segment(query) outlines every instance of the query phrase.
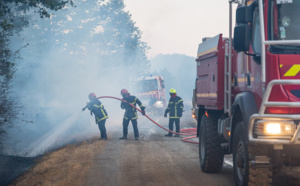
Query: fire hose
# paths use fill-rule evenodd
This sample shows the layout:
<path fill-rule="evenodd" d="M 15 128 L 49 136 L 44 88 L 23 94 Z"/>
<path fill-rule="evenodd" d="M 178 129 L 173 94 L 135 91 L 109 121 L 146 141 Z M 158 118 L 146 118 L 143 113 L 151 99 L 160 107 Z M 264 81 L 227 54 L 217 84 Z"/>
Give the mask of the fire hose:
<path fill-rule="evenodd" d="M 145 117 L 146 117 L 155 124 L 159 127 L 171 133 L 180 135 L 189 136 L 187 137 L 182 138 L 183 141 L 186 142 L 198 144 L 198 142 L 188 140 L 190 139 L 198 137 L 196 136 L 197 132 L 197 128 L 193 128 L 181 129 L 179 133 L 174 132 L 164 127 L 156 122 L 147 115 L 145 113 Z M 99 96 L 101 97 L 97 97 L 97 99 L 108 98 L 114 99 L 127 103 L 131 106 L 135 108 L 137 110 L 142 113 L 143 112 L 132 104 L 122 99 L 116 97 L 110 96 Z"/>

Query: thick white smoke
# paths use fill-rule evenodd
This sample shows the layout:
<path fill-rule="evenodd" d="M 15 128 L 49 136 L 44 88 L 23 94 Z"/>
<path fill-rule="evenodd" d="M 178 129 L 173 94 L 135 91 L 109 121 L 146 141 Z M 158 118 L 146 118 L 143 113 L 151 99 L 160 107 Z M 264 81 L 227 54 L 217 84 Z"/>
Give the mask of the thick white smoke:
<path fill-rule="evenodd" d="M 4 142 L 5 146 L 4 152 L 15 155 L 34 156 L 63 145 L 100 135 L 94 119 L 87 110 L 82 114 L 81 110 L 88 101 L 88 94 L 93 92 L 98 96 L 110 96 L 121 97 L 120 90 L 129 87 L 131 79 L 144 71 L 143 67 L 147 64 L 147 60 L 139 50 L 139 43 L 125 43 L 134 39 L 136 32 L 124 26 L 118 27 L 119 36 L 109 35 L 104 30 L 116 26 L 112 23 L 101 23 L 89 18 L 96 14 L 98 17 L 105 16 L 122 21 L 123 17 L 112 15 L 101 15 L 99 3 L 95 9 L 96 2 L 89 2 L 77 0 L 79 9 L 74 8 L 60 12 L 55 12 L 56 16 L 49 20 L 41 20 L 33 15 L 34 24 L 24 30 L 20 35 L 12 40 L 15 48 L 28 44 L 26 48 L 22 49 L 20 54 L 22 58 L 18 62 L 16 76 L 13 86 L 15 99 L 21 108 L 17 111 L 21 113 L 15 121 L 16 126 L 10 129 Z M 110 117 L 107 121 L 106 126 L 111 129 L 122 130 L 122 117 L 124 111 L 120 109 L 120 102 L 115 100 L 101 99 Z M 117 8 L 122 14 L 122 5 L 112 4 L 110 9 Z M 131 36 L 127 39 L 117 38 L 120 36 L 125 37 Z M 117 51 L 109 50 L 109 46 L 118 50 Z M 113 37 L 110 41 L 105 42 L 108 37 Z M 101 28 L 96 33 L 95 28 Z M 107 52 L 113 53 L 108 56 Z M 59 40 L 52 39 L 57 37 Z"/>

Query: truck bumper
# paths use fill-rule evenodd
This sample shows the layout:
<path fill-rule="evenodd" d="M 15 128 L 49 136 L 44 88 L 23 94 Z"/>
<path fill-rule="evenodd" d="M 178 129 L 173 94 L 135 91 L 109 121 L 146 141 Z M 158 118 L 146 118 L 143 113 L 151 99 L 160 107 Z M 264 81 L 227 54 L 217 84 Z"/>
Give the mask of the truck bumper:
<path fill-rule="evenodd" d="M 257 114 L 255 114 L 251 116 L 249 125 L 248 132 L 249 141 L 253 143 L 261 143 L 266 144 L 281 145 L 296 144 L 300 144 L 300 126 L 299 128 L 300 115 L 283 115 L 265 114 L 261 115 Z M 279 124 L 282 121 L 287 121 L 290 123 L 286 126 L 291 127 L 291 128 L 288 133 L 284 134 L 284 132 L 279 131 L 275 134 L 264 134 L 258 131 L 259 130 L 265 130 L 261 128 L 263 127 L 258 126 L 258 122 L 263 120 L 264 121 L 278 121 Z M 278 129 L 283 128 L 281 125 Z"/>
<path fill-rule="evenodd" d="M 274 85 L 300 85 L 300 80 L 290 80 L 287 79 L 283 80 L 273 80 L 269 83 L 263 96 L 262 103 L 258 114 L 253 114 L 250 119 L 248 130 L 248 134 L 249 142 L 279 145 L 300 144 L 300 139 L 299 141 L 300 133 L 300 127 L 299 123 L 300 119 L 300 114 L 266 114 L 265 111 L 267 107 L 277 107 L 296 108 L 300 108 L 300 102 L 279 102 L 269 101 L 271 91 Z"/>

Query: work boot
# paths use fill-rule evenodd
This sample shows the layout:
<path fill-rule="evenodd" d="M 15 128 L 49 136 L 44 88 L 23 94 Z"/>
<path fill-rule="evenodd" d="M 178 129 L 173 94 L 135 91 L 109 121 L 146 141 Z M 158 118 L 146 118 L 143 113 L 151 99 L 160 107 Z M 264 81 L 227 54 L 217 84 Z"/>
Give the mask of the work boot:
<path fill-rule="evenodd" d="M 168 137 L 172 137 L 172 134 L 169 134 L 169 133 L 164 136 Z"/>
<path fill-rule="evenodd" d="M 179 137 L 180 135 L 179 134 L 175 134 L 174 137 Z"/>
<path fill-rule="evenodd" d="M 99 140 L 107 140 L 107 138 L 99 138 Z"/>
<path fill-rule="evenodd" d="M 127 136 L 122 136 L 124 137 L 118 138 L 121 140 L 127 140 Z"/>
<path fill-rule="evenodd" d="M 136 137 L 135 136 L 135 140 L 138 140 L 140 138 Z"/>

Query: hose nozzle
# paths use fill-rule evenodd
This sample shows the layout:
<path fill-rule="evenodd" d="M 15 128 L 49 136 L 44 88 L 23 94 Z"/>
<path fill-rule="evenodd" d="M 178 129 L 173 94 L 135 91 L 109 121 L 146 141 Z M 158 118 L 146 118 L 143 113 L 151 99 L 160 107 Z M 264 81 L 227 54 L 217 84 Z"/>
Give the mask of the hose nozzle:
<path fill-rule="evenodd" d="M 85 110 L 88 106 L 89 105 L 85 106 L 86 107 L 82 108 L 82 111 L 86 111 Z"/>

